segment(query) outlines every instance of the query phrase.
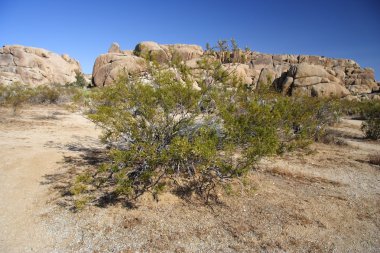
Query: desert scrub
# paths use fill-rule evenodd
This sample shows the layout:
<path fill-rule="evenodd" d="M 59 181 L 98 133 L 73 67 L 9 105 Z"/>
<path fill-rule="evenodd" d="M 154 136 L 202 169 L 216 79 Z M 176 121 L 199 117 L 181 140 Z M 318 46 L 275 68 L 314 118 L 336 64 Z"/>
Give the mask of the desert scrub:
<path fill-rule="evenodd" d="M 339 104 L 343 114 L 357 118 L 363 120 L 362 129 L 365 134 L 367 138 L 374 139 L 380 139 L 380 101 L 371 100 L 359 101 L 350 101 L 342 100 Z"/>
<path fill-rule="evenodd" d="M 181 187 L 188 186 L 201 195 L 205 193 L 208 198 L 218 182 L 221 182 L 240 173 L 240 167 L 233 164 L 229 156 L 224 155 L 228 150 L 229 145 L 218 130 L 220 120 L 212 115 L 202 114 L 198 105 L 202 97 L 202 92 L 193 89 L 191 84 L 179 82 L 171 71 L 158 71 L 153 73 L 154 79 L 153 84 L 145 84 L 136 79 L 128 80 L 124 79 L 113 86 L 105 88 L 93 98 L 97 101 L 96 112 L 88 116 L 104 130 L 103 140 L 112 146 L 110 153 L 112 162 L 108 165 L 108 169 L 116 185 L 115 190 L 117 194 L 125 196 L 130 199 L 136 199 L 147 191 L 156 195 L 160 192 L 169 184 Z"/>
<path fill-rule="evenodd" d="M 364 119 L 364 121 L 362 125 L 362 129 L 364 132 L 367 138 L 373 139 L 375 140 L 380 139 L 380 102 L 378 101 L 369 101 L 362 104 L 361 109 L 361 114 Z"/>
<path fill-rule="evenodd" d="M 18 109 L 30 98 L 31 94 L 31 89 L 27 86 L 17 82 L 15 83 L 10 84 L 12 85 L 4 86 L 2 85 L 0 89 L 0 102 L 2 106 L 10 106 L 12 109 L 14 114 L 16 114 Z"/>
<path fill-rule="evenodd" d="M 47 85 L 43 85 L 35 87 L 32 87 L 18 83 L 13 83 L 7 86 L 3 85 L 0 85 L 0 105 L 2 106 L 11 107 L 15 114 L 23 105 L 28 104 L 54 104 L 71 103 L 77 97 L 83 98 L 87 96 L 83 94 L 90 92 L 85 88 L 73 86 L 64 86 L 56 84 Z"/>
<path fill-rule="evenodd" d="M 92 111 L 87 116 L 103 129 L 102 141 L 108 144 L 110 148 L 108 155 L 110 161 L 104 164 L 95 175 L 94 182 L 102 182 L 96 187 L 107 187 L 109 191 L 132 202 L 145 193 L 150 191 L 156 199 L 160 192 L 167 191 L 193 193 L 206 201 L 216 200 L 216 189 L 226 189 L 230 193 L 231 178 L 241 179 L 262 157 L 279 154 L 293 149 L 305 147 L 323 133 L 324 127 L 336 118 L 333 100 L 319 100 L 315 98 L 303 98 L 285 97 L 269 89 L 256 93 L 241 84 L 239 79 L 232 73 L 220 68 L 220 62 L 204 59 L 199 61 L 199 67 L 204 74 L 180 81 L 171 70 L 151 68 L 149 74 L 152 78 L 151 82 L 144 82 L 138 77 L 122 77 L 112 86 L 102 88 L 91 94 Z M 194 89 L 192 83 L 196 79 L 200 89 Z"/>

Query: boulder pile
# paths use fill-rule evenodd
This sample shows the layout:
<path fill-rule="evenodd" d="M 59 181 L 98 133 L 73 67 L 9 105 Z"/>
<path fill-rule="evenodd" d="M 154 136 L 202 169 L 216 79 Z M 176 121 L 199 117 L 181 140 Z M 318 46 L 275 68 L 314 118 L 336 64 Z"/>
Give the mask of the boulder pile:
<path fill-rule="evenodd" d="M 272 85 L 284 94 L 291 95 L 302 95 L 320 97 L 354 97 L 363 96 L 368 98 L 379 97 L 380 84 L 375 81 L 373 69 L 360 67 L 355 61 L 348 59 L 336 59 L 320 56 L 298 55 L 274 55 L 255 52 L 244 52 L 240 50 L 238 52 L 226 54 L 215 54 L 210 56 L 220 60 L 225 70 L 232 70 L 243 83 L 252 87 Z M 111 84 L 121 72 L 128 73 L 144 72 L 150 60 L 162 64 L 167 64 L 173 61 L 182 62 L 191 69 L 197 69 L 197 62 L 206 54 L 200 46 L 180 44 L 168 45 L 161 45 L 155 42 L 142 42 L 136 45 L 134 51 L 122 51 L 117 43 L 112 44 L 107 54 L 100 55 L 96 60 L 93 70 L 93 84 L 97 86 L 103 86 Z"/>
<path fill-rule="evenodd" d="M 8 85 L 14 82 L 18 82 L 32 86 L 36 86 L 46 84 L 64 84 L 76 81 L 75 80 L 76 72 L 81 72 L 81 68 L 79 62 L 65 54 L 61 55 L 43 49 L 16 45 L 4 46 L 0 49 L 0 84 Z"/>
<path fill-rule="evenodd" d="M 373 68 L 361 68 L 355 61 L 348 59 L 336 59 L 319 56 L 282 54 L 278 55 L 266 54 L 257 52 L 237 50 L 226 52 L 204 51 L 201 46 L 195 45 L 179 44 L 165 45 L 150 41 L 146 41 L 137 44 L 133 50 L 122 50 L 116 42 L 112 44 L 107 53 L 99 55 L 94 64 L 92 74 L 89 78 L 94 86 L 104 86 L 111 85 L 122 74 L 144 74 L 152 62 L 173 67 L 173 63 L 183 63 L 194 73 L 200 74 L 197 62 L 206 57 L 219 60 L 225 70 L 231 71 L 246 85 L 254 89 L 263 86 L 272 86 L 285 95 L 302 95 L 320 97 L 345 97 L 351 99 L 380 99 L 380 83 L 376 82 Z M 74 82 L 76 73 L 82 71 L 79 62 L 66 55 L 60 55 L 44 49 L 14 45 L 0 47 L 0 84 L 8 85 L 14 82 L 18 82 L 34 86 L 53 83 L 64 84 Z"/>

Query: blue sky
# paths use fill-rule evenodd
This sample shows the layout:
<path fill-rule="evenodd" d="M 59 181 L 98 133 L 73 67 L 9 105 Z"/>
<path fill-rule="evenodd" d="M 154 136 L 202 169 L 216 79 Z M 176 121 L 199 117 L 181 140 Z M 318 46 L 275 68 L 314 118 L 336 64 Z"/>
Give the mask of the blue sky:
<path fill-rule="evenodd" d="M 160 43 L 192 43 L 204 46 L 208 42 L 212 44 L 219 39 L 235 38 L 241 47 L 247 46 L 256 51 L 271 53 L 307 54 L 341 58 L 352 58 L 363 67 L 371 67 L 375 69 L 376 77 L 380 80 L 380 0 L 374 0 L 312 0 L 279 0 L 243 1 L 239 0 L 229 1 L 167 0 L 147 1 L 118 1 L 42 0 L 38 1 L 0 0 L 0 44 L 19 44 L 44 48 L 59 53 L 66 53 L 79 60 L 85 73 L 91 73 L 93 64 L 98 55 L 106 52 L 113 41 L 118 42 L 123 49 L 133 49 L 138 42 L 148 40 L 156 41 Z"/>

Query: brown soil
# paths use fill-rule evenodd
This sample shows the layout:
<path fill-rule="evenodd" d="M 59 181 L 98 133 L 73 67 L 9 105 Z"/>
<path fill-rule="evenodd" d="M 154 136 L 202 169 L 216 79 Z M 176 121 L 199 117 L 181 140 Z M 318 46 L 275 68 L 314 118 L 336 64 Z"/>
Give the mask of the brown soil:
<path fill-rule="evenodd" d="M 73 174 L 100 162 L 105 149 L 98 141 L 99 130 L 79 113 L 71 113 L 57 106 L 25 108 L 17 117 L 7 110 L 0 109 L 0 252 L 380 252 L 380 166 L 369 162 L 380 153 L 380 142 L 364 140 L 360 128 L 360 121 L 346 119 L 331 130 L 340 145 L 318 143 L 311 145 L 308 151 L 296 152 L 263 160 L 255 171 L 251 172 L 248 178 L 251 186 L 237 187 L 232 193 L 220 195 L 221 203 L 208 206 L 196 201 L 181 199 L 169 193 L 162 194 L 159 203 L 146 196 L 132 209 L 124 206 L 119 202 L 108 201 L 105 205 L 89 205 L 79 212 L 73 212 L 68 204 L 71 197 L 64 194 L 68 178 Z"/>

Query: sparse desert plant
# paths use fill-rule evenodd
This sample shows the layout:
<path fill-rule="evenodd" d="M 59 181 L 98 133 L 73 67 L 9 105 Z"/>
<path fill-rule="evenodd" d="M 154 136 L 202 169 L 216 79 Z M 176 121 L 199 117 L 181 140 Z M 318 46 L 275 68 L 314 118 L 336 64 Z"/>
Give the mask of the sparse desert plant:
<path fill-rule="evenodd" d="M 11 106 L 12 109 L 14 114 L 16 114 L 18 109 L 28 100 L 31 94 L 30 90 L 27 86 L 17 82 L 7 86 L 3 86 L 1 89 L 1 96 L 2 104 L 6 106 Z"/>
<path fill-rule="evenodd" d="M 83 99 L 83 104 L 87 105 L 87 98 L 90 91 L 87 89 L 82 87 L 68 86 L 63 86 L 58 84 L 44 85 L 33 87 L 19 83 L 15 83 L 8 85 L 0 85 L 0 106 L 6 106 L 11 107 L 15 115 L 19 109 L 25 104 L 54 104 L 69 103 L 74 100 L 78 102 Z"/>
<path fill-rule="evenodd" d="M 380 153 L 375 154 L 369 155 L 369 163 L 372 164 L 376 165 L 380 165 Z"/>
<path fill-rule="evenodd" d="M 362 129 L 364 132 L 367 138 L 373 139 L 375 140 L 380 139 L 380 102 L 376 101 L 370 101 L 372 102 L 367 102 L 362 106 L 361 111 L 362 115 L 365 120 L 362 125 Z"/>
<path fill-rule="evenodd" d="M 76 71 L 76 77 L 75 75 L 76 80 L 72 83 L 68 84 L 71 86 L 78 87 L 82 87 L 82 88 L 87 86 L 89 85 L 83 75 L 80 71 Z"/>
<path fill-rule="evenodd" d="M 39 86 L 33 89 L 30 89 L 30 95 L 28 101 L 28 102 L 36 104 L 40 104 L 49 103 L 49 104 L 53 103 L 57 103 L 62 93 L 61 88 L 62 87 L 56 86 L 49 86 L 43 85 L 45 86 Z"/>

